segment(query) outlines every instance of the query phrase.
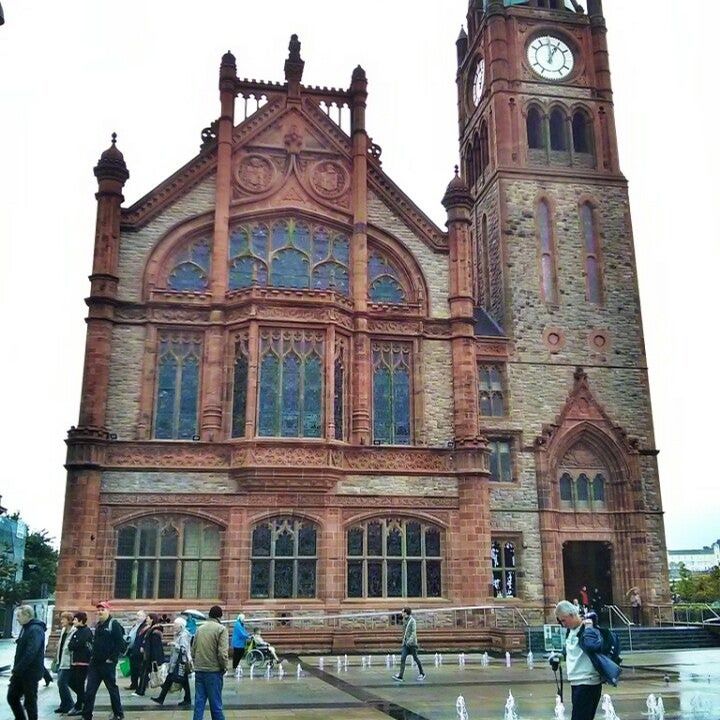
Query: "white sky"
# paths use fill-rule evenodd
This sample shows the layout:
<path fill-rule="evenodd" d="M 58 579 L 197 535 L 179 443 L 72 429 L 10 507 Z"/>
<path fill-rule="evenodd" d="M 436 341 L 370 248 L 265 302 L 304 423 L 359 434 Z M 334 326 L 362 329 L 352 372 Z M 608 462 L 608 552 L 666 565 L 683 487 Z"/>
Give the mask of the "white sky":
<path fill-rule="evenodd" d="M 77 420 L 84 347 L 86 306 L 94 235 L 96 182 L 91 171 L 115 130 L 130 171 L 125 205 L 138 199 L 197 153 L 201 129 L 219 114 L 217 79 L 220 57 L 228 48 L 235 53 L 240 76 L 282 81 L 289 35 L 299 33 L 307 84 L 347 87 L 354 66 L 362 64 L 369 78 L 368 129 L 383 149 L 384 170 L 439 224 L 445 219 L 440 200 L 458 159 L 454 43 L 466 12 L 467 0 L 365 0 L 361 3 L 321 0 L 275 0 L 268 2 L 157 0 L 113 2 L 106 0 L 2 0 L 7 21 L 0 29 L 0 301 L 4 329 L 0 358 L 2 463 L 0 489 L 5 507 L 19 511 L 31 527 L 60 535 L 64 489 L 65 433 Z M 622 167 L 629 179 L 669 547 L 705 545 L 720 537 L 720 496 L 714 479 L 715 407 L 720 396 L 716 362 L 715 295 L 720 254 L 717 212 L 720 168 L 715 69 L 720 2 L 682 3 L 669 0 L 605 0 Z"/>

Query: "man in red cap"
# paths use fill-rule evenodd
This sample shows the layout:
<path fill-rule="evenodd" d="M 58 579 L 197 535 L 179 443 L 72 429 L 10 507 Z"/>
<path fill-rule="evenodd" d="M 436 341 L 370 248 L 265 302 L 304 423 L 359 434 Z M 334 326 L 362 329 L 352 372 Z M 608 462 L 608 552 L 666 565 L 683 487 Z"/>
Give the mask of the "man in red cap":
<path fill-rule="evenodd" d="M 104 683 L 109 694 L 113 714 L 111 720 L 123 720 L 124 714 L 116 681 L 116 668 L 119 658 L 125 651 L 124 630 L 121 624 L 110 615 L 111 605 L 107 602 L 101 602 L 96 605 L 98 620 L 95 629 L 91 656 L 87 679 L 85 702 L 83 708 L 82 717 L 86 720 L 92 720 L 96 694 L 100 684 Z"/>

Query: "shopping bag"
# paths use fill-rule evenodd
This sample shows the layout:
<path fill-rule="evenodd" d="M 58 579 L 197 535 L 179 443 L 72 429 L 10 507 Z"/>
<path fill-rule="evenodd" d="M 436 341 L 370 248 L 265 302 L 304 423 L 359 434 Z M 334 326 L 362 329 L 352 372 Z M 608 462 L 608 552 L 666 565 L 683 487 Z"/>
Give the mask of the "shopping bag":
<path fill-rule="evenodd" d="M 168 670 L 167 662 L 159 665 L 153 661 L 151 672 L 149 674 L 149 687 L 153 688 L 157 688 L 162 686 L 167 676 Z"/>
<path fill-rule="evenodd" d="M 130 663 L 130 657 L 124 656 L 119 659 L 118 665 L 118 669 L 122 677 L 126 678 L 130 676 L 131 672 Z"/>

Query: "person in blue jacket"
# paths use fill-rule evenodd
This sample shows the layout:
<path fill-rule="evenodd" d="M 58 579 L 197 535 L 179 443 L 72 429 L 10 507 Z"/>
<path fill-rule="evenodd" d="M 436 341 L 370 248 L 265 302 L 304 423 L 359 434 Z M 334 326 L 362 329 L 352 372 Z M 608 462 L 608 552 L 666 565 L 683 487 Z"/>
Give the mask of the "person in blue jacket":
<path fill-rule="evenodd" d="M 232 669 L 235 670 L 245 654 L 246 647 L 250 634 L 246 628 L 244 623 L 245 617 L 241 612 L 237 617 L 233 629 L 232 639 L 233 659 Z"/>
<path fill-rule="evenodd" d="M 578 607 L 565 599 L 556 605 L 556 617 L 559 624 L 566 629 L 565 652 L 567 677 L 572 687 L 572 720 L 593 720 L 602 694 L 602 683 L 608 683 L 616 686 L 622 669 L 607 655 L 603 653 L 603 637 L 591 614 L 583 620 L 580 616 Z"/>

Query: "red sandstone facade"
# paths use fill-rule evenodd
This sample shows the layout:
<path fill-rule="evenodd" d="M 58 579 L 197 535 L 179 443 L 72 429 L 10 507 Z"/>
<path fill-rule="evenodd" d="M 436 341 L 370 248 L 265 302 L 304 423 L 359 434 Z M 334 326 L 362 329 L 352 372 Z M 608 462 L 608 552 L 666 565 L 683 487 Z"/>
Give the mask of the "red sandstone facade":
<path fill-rule="evenodd" d="M 619 604 L 630 585 L 638 585 L 648 603 L 667 599 L 665 545 L 625 180 L 619 169 L 602 7 L 595 0 L 586 15 L 536 0 L 514 8 L 493 0 L 469 7 L 468 34 L 458 39 L 458 77 L 463 177 L 452 180 L 443 199 L 448 218 L 446 232 L 435 226 L 385 174 L 365 126 L 367 80 L 358 66 L 347 91 L 303 86 L 299 45 L 292 41 L 283 84 L 240 80 L 231 54 L 224 55 L 220 70 L 221 112 L 198 156 L 130 208 L 121 208 L 128 169 L 114 142 L 97 163 L 98 209 L 80 418 L 68 435 L 68 477 L 57 593 L 59 609 L 89 608 L 100 599 L 112 598 L 120 611 L 152 606 L 169 611 L 219 602 L 231 610 L 286 612 L 397 608 L 408 597 L 415 608 L 500 603 L 536 608 L 538 620 L 559 598 L 591 583 Z M 233 228 L 286 218 L 336 229 L 349 238 L 348 292 L 257 283 L 231 289 Z M 262 431 L 263 345 L 273 334 L 314 332 L 322 344 L 322 406 L 317 437 L 270 437 Z M 292 597 L 261 597 L 253 530 L 274 517 L 315 527 L 313 596 L 297 593 L 302 555 L 295 547 Z M 158 438 L 162 341 L 171 337 L 189 338 L 201 348 L 195 438 Z M 409 443 L 379 443 L 374 425 L 374 352 L 383 345 L 407 348 L 410 361 Z M 218 530 L 218 549 L 203 558 L 218 569 L 210 585 L 195 584 L 183 549 L 168 549 L 175 592 L 163 592 L 163 547 L 142 550 L 134 530 L 153 517 L 176 530 L 190 520 Z M 564 39 L 573 52 L 574 68 L 563 80 L 541 79 L 527 62 L 527 42 L 547 34 Z M 351 529 L 383 522 L 385 542 L 377 561 L 382 592 L 375 591 L 366 540 L 360 593 L 352 591 Z M 170 276 L 186 246 L 202 235 L 209 240 L 208 284 L 198 291 L 173 289 Z M 403 303 L 373 301 L 368 267 L 373 252 L 390 259 L 402 286 Z M 246 348 L 244 432 L 237 438 L 237 347 Z M 425 535 L 422 561 L 411 560 L 409 523 L 438 534 L 439 554 Z M 528 112 L 543 109 L 544 148 L 531 147 Z M 347 134 L 323 109 L 346 109 L 352 120 Z M 576 143 L 573 111 L 583 111 L 587 144 Z M 422 562 L 421 591 L 409 593 L 412 562 Z M 564 108 L 566 149 L 561 146 L 552 112 Z M 402 591 L 390 590 L 395 557 L 402 558 Z M 483 385 L 485 367 L 496 368 L 499 380 L 494 390 Z M 402 527 L 402 554 L 390 550 L 390 532 Z M 589 278 L 600 257 L 601 302 Z M 249 101 L 263 99 L 255 113 L 236 117 Z M 586 250 L 596 235 L 603 254 Z M 585 203 L 593 223 L 581 225 Z M 280 573 L 283 560 L 273 560 L 272 573 Z M 549 211 L 551 238 L 542 228 Z"/>

